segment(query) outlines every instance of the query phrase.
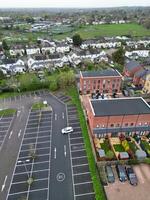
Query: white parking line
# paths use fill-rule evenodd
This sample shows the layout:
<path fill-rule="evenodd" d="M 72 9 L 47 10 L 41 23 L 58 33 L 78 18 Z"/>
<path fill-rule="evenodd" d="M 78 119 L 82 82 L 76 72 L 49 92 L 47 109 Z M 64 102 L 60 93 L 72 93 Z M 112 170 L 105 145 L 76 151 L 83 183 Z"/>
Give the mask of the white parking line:
<path fill-rule="evenodd" d="M 22 144 L 22 146 L 26 146 L 30 144 L 35 144 L 35 142 L 30 142 L 26 144 Z M 47 141 L 42 141 L 44 142 L 38 142 L 38 144 L 47 143 Z"/>
<path fill-rule="evenodd" d="M 9 196 L 11 196 L 21 194 L 28 192 L 26 191 L 22 191 L 24 192 L 20 192 L 9 194 Z M 48 188 L 41 188 L 43 189 L 30 190 L 30 192 L 42 191 L 43 190 L 48 190 Z"/>
<path fill-rule="evenodd" d="M 34 165 L 38 164 L 49 163 L 50 161 L 49 160 L 47 161 L 35 162 L 34 161 Z M 21 165 L 17 164 L 16 167 L 17 167 L 20 166 L 18 167 L 24 166 L 20 164 Z M 31 165 L 33 163 L 27 163 L 25 165 L 28 166 L 26 165 Z M 29 169 L 29 171 L 30 171 L 30 170 Z"/>
<path fill-rule="evenodd" d="M 74 176 L 78 176 L 86 174 L 90 174 L 89 170 L 88 172 L 78 173 L 72 175 Z"/>
<path fill-rule="evenodd" d="M 71 146 L 76 145 L 84 145 L 83 141 L 82 143 L 78 143 L 70 144 Z"/>
<path fill-rule="evenodd" d="M 70 134 L 68 134 L 69 150 L 70 154 L 71 171 L 72 176 L 70 177 L 72 177 L 73 191 L 73 199 L 75 200 L 75 189 L 74 182 L 73 173 L 73 169 L 72 158 L 71 160 L 72 157 L 71 152 L 70 139 Z M 68 124 L 68 114 L 67 105 L 66 107 L 67 121 L 67 126 Z"/>
<path fill-rule="evenodd" d="M 40 172 L 42 172 L 49 171 L 49 167 L 48 169 L 40 170 L 33 170 L 33 173 Z M 26 174 L 26 172 L 21 172 L 17 173 L 14 173 L 14 175 L 19 175 Z"/>
<path fill-rule="evenodd" d="M 21 130 L 22 132 L 21 128 L 18 134 L 18 139 L 21 135 Z"/>
<path fill-rule="evenodd" d="M 57 120 L 57 114 L 55 114 L 55 120 Z"/>
<path fill-rule="evenodd" d="M 21 184 L 22 183 L 26 183 L 28 181 L 24 180 L 26 181 L 14 182 L 13 181 L 12 185 Z M 48 178 L 42 178 L 40 179 L 35 179 L 34 182 L 36 182 L 44 180 L 48 180 Z"/>
<path fill-rule="evenodd" d="M 74 167 L 87 166 L 89 164 L 87 163 L 88 164 L 83 164 L 73 165 L 73 167 Z"/>
<path fill-rule="evenodd" d="M 4 190 L 7 179 L 7 177 L 6 175 L 1 189 L 1 192 L 3 192 L 3 190 Z"/>
<path fill-rule="evenodd" d="M 84 146 L 83 148 L 75 150 L 71 150 L 71 152 L 76 152 L 85 150 Z"/>
<path fill-rule="evenodd" d="M 56 159 L 56 146 L 54 149 L 54 159 Z"/>
<path fill-rule="evenodd" d="M 91 181 L 89 181 L 87 182 L 76 183 L 73 185 L 77 186 L 75 185 L 81 185 L 94 183 Z"/>
<path fill-rule="evenodd" d="M 64 111 L 62 114 L 62 119 L 64 119 Z"/>
<path fill-rule="evenodd" d="M 12 180 L 13 182 L 13 177 L 15 173 L 15 168 L 17 167 L 14 167 L 14 168 L 11 180 L 8 191 L 6 200 L 8 199 L 9 193 L 11 188 Z M 21 146 L 23 141 L 22 139 L 21 143 L 18 153 L 16 161 L 16 165 L 17 163 L 18 158 L 19 160 L 19 153 L 20 155 Z M 28 114 L 28 118 L 26 122 L 25 128 L 26 128 L 29 118 L 29 117 L 31 110 L 30 110 Z M 24 133 L 25 135 L 25 130 Z"/>
<path fill-rule="evenodd" d="M 70 138 L 70 140 L 81 139 L 83 139 L 83 137 L 73 137 L 75 138 Z"/>
<path fill-rule="evenodd" d="M 83 158 L 87 158 L 87 156 L 81 156 L 79 157 L 72 157 L 72 159 L 78 159 Z"/>
<path fill-rule="evenodd" d="M 36 150 L 47 149 L 49 149 L 49 147 L 45 147 L 41 148 L 36 148 Z M 28 149 L 24 150 L 19 151 L 22 153 L 22 152 L 26 152 L 30 150 Z M 48 143 L 49 143 L 49 142 L 48 141 Z"/>
<path fill-rule="evenodd" d="M 66 145 L 64 145 L 64 154 L 66 158 Z"/>
<path fill-rule="evenodd" d="M 9 136 L 9 140 L 11 138 L 13 131 L 11 131 Z"/>
<path fill-rule="evenodd" d="M 47 135 L 49 136 L 42 136 L 38 137 L 38 139 L 43 138 L 49 138 L 47 137 L 51 138 L 51 135 Z M 37 137 L 37 136 L 33 137 L 28 137 L 24 138 L 24 140 L 31 139 L 33 139 Z"/>
<path fill-rule="evenodd" d="M 91 193 L 86 193 L 75 195 L 76 196 L 85 196 L 93 194 L 94 195 L 96 193 L 92 192 L 89 192 Z"/>

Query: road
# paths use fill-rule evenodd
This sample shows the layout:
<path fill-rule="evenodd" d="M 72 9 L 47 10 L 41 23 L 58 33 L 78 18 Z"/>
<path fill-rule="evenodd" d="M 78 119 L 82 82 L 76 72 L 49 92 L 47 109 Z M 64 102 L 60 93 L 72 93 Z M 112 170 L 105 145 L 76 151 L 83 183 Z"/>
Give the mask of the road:
<path fill-rule="evenodd" d="M 40 94 L 40 93 L 34 97 L 29 95 L 28 97 L 19 98 L 14 98 L 13 101 L 3 102 L 2 107 L 5 108 L 9 107 L 16 108 L 20 111 L 18 113 L 15 117 L 12 125 L 6 138 L 2 149 L 0 153 L 0 185 L 1 189 L 0 194 L 0 200 L 6 200 L 6 198 L 9 188 L 13 171 L 18 153 L 23 136 L 23 134 L 27 121 L 28 116 L 32 103 L 41 100 L 47 100 L 48 104 L 51 105 L 53 111 L 52 128 L 51 154 L 50 168 L 49 195 L 49 199 L 52 200 L 56 199 L 59 200 L 65 199 L 74 200 L 72 177 L 71 164 L 70 156 L 69 143 L 68 135 L 61 135 L 61 129 L 67 126 L 67 119 L 66 106 L 56 98 L 52 95 L 48 94 Z"/>
<path fill-rule="evenodd" d="M 69 144 L 68 135 L 64 135 L 61 133 L 61 129 L 67 126 L 67 119 L 66 106 L 55 98 L 55 97 L 51 96 L 47 98 L 46 97 L 47 102 L 52 106 L 53 111 L 53 115 L 52 126 L 53 124 L 52 131 L 52 137 L 51 146 L 52 154 L 51 152 L 50 181 L 50 187 L 49 185 L 50 193 L 50 200 L 55 199 L 59 200 L 66 199 L 72 200 L 74 199 L 73 190 L 72 179 L 71 164 L 70 157 Z"/>

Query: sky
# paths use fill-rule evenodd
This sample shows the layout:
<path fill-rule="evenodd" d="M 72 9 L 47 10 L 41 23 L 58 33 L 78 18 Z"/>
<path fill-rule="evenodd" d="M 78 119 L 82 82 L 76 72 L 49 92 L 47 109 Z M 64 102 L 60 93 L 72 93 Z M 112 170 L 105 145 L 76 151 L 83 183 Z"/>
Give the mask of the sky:
<path fill-rule="evenodd" d="M 72 7 L 88 8 L 97 7 L 110 7 L 129 6 L 150 6 L 150 0 L 0 0 L 0 8 L 9 8 L 13 7 L 22 8 L 28 7 L 27 8 L 36 8 L 49 7 L 51 8 L 64 7 L 62 8 L 67 7 L 65 8 Z"/>

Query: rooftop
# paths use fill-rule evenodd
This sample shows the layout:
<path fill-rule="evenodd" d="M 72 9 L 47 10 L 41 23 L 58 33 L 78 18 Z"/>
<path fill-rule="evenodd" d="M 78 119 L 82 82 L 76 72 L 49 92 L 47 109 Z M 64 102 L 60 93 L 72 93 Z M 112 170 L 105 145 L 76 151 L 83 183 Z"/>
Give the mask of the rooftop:
<path fill-rule="evenodd" d="M 81 71 L 82 76 L 85 77 L 92 77 L 107 76 L 121 76 L 119 72 L 116 70 L 111 68 L 109 69 L 98 71 Z"/>
<path fill-rule="evenodd" d="M 125 67 L 126 69 L 130 71 L 131 70 L 132 70 L 137 67 L 142 65 L 137 61 L 133 60 L 129 62 L 128 62 Z"/>
<path fill-rule="evenodd" d="M 150 108 L 141 97 L 137 97 L 139 98 L 124 98 L 120 99 L 96 100 L 91 100 L 91 103 L 96 117 L 97 116 L 112 116 L 129 115 L 147 114 L 150 114 Z"/>

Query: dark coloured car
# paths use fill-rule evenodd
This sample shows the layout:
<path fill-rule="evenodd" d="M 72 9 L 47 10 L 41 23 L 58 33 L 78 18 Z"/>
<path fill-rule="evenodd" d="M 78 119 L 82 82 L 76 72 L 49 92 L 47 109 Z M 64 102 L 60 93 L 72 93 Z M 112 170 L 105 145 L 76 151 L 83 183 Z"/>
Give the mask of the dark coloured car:
<path fill-rule="evenodd" d="M 117 165 L 116 168 L 118 175 L 119 179 L 121 182 L 125 182 L 127 179 L 127 177 L 125 167 L 124 165 Z"/>
<path fill-rule="evenodd" d="M 111 166 L 110 165 L 106 165 L 105 169 L 106 171 L 107 178 L 109 183 L 114 183 L 115 181 L 115 179 L 113 171 Z"/>
<path fill-rule="evenodd" d="M 138 183 L 137 177 L 135 173 L 134 172 L 133 168 L 131 167 L 127 167 L 126 169 L 127 175 L 131 185 L 132 185 L 136 186 Z"/>

